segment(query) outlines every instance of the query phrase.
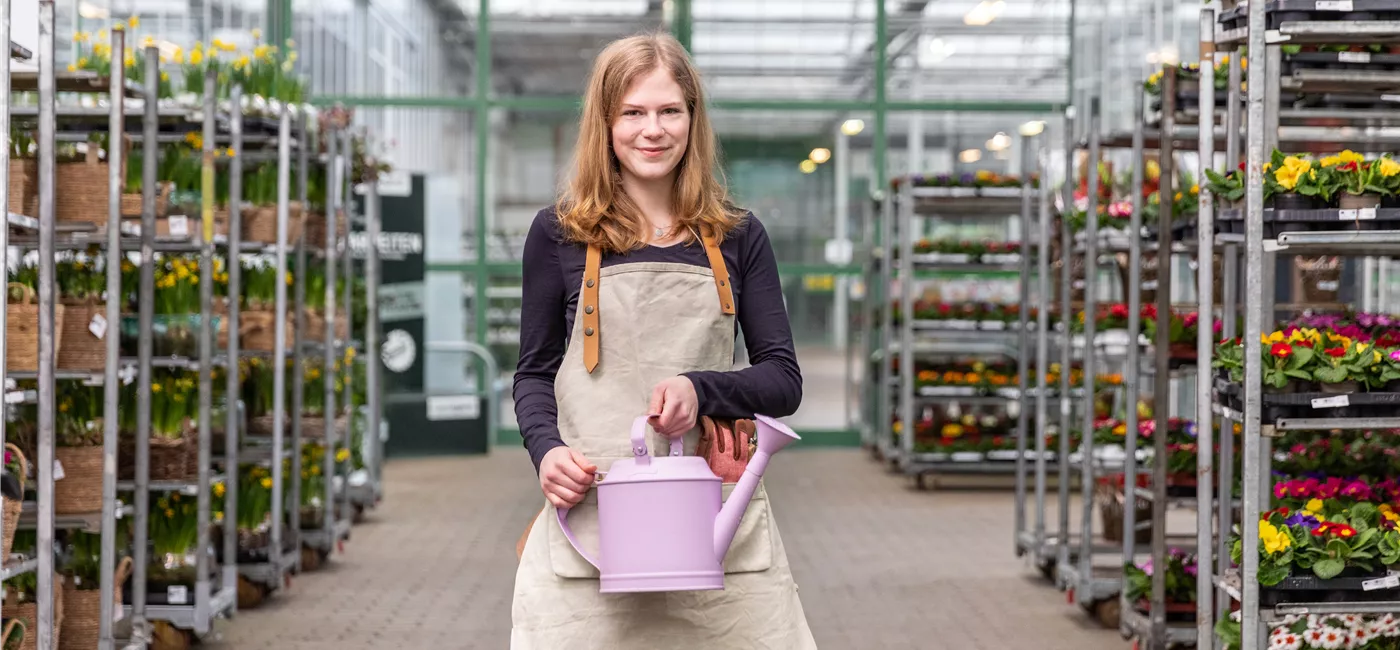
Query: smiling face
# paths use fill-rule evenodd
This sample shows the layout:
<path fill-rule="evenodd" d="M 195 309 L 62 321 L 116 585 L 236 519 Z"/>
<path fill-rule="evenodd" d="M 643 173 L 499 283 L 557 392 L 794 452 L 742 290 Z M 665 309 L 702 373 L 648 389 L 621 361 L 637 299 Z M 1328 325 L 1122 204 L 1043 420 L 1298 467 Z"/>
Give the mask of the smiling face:
<path fill-rule="evenodd" d="M 673 181 L 678 166 L 685 154 L 689 139 L 690 117 L 682 88 L 664 67 L 659 67 L 636 79 L 623 96 L 611 130 L 611 140 L 613 151 L 618 160 L 624 180 L 646 183 Z"/>

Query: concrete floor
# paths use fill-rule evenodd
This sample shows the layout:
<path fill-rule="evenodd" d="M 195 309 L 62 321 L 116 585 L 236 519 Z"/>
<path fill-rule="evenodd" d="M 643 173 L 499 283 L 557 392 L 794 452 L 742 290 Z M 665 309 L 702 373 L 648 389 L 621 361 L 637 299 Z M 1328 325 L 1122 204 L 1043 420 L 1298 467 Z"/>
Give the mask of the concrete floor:
<path fill-rule="evenodd" d="M 851 449 L 803 449 L 786 453 L 773 461 L 767 482 L 815 637 L 823 649 L 1093 650 L 1129 648 L 1116 631 L 1100 628 L 1013 554 L 1013 500 L 1009 490 L 915 492 L 906 479 L 886 473 L 864 453 Z M 205 645 L 219 650 L 500 649 L 508 648 L 515 540 L 541 504 L 537 483 L 523 450 L 502 449 L 487 457 L 393 461 L 386 469 L 386 502 L 355 528 L 345 551 L 321 571 L 298 576 L 290 590 L 218 627 L 221 638 Z"/>

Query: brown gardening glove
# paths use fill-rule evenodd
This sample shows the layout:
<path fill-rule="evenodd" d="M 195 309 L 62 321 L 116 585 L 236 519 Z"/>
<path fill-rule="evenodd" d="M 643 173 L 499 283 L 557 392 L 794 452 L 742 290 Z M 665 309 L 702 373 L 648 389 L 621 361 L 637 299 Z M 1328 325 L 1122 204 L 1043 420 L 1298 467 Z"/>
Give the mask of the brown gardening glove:
<path fill-rule="evenodd" d="M 711 470 L 726 483 L 737 483 L 744 471 L 753 451 L 749 442 L 756 431 L 756 424 L 751 420 L 724 420 L 702 415 L 701 419 L 702 431 L 697 447 L 697 455 L 705 458 Z"/>

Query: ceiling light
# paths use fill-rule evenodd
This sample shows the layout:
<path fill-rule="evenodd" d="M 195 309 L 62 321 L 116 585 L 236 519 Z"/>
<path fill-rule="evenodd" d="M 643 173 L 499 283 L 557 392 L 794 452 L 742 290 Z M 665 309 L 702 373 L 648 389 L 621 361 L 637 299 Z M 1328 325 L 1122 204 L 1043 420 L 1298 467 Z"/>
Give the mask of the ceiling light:
<path fill-rule="evenodd" d="M 819 147 L 812 150 L 809 155 L 810 160 L 818 164 L 824 163 L 830 160 L 831 156 L 831 151 L 828 149 Z"/>
<path fill-rule="evenodd" d="M 1019 128 L 1019 132 L 1022 136 L 1031 137 L 1041 134 L 1044 130 L 1045 126 L 1045 122 L 1042 120 L 1038 120 L 1034 121 L 1029 121 L 1023 124 Z"/>
<path fill-rule="evenodd" d="M 799 165 L 800 170 L 805 174 L 812 174 L 817 168 L 817 163 L 810 159 L 808 159 L 801 162 Z"/>
<path fill-rule="evenodd" d="M 991 151 L 998 152 L 1008 149 L 1011 143 L 1009 136 L 1003 132 L 998 132 L 994 137 L 987 141 L 986 148 Z"/>
<path fill-rule="evenodd" d="M 959 153 L 959 160 L 964 163 L 974 163 L 979 161 L 983 155 L 980 149 L 967 149 Z"/>
<path fill-rule="evenodd" d="M 1001 13 L 1004 8 L 1005 4 L 1004 0 L 984 0 L 965 15 L 964 20 L 965 24 L 975 26 L 981 26 L 986 25 L 995 20 Z"/>
<path fill-rule="evenodd" d="M 848 136 L 854 136 L 862 132 L 865 125 L 862 119 L 847 119 L 842 125 L 841 128 L 842 133 Z"/>
<path fill-rule="evenodd" d="M 956 49 L 954 45 L 940 38 L 935 38 L 930 41 L 926 47 L 927 51 L 927 58 L 920 63 L 927 65 L 935 64 L 947 59 L 954 54 Z"/>
<path fill-rule="evenodd" d="M 81 2 L 78 8 L 78 12 L 81 17 L 87 19 L 106 19 L 110 17 L 109 12 L 104 8 L 88 2 Z"/>

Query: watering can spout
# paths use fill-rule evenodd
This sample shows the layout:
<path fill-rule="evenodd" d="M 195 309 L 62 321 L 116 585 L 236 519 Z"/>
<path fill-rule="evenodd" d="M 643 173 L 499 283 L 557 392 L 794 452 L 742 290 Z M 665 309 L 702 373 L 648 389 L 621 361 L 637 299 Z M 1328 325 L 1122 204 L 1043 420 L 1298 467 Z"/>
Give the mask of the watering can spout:
<path fill-rule="evenodd" d="M 717 517 L 715 525 L 715 552 L 718 559 L 723 562 L 749 503 L 758 486 L 771 456 L 801 438 L 785 424 L 767 416 L 757 415 L 755 419 L 757 434 L 757 450 L 748 462 L 744 472 Z"/>

